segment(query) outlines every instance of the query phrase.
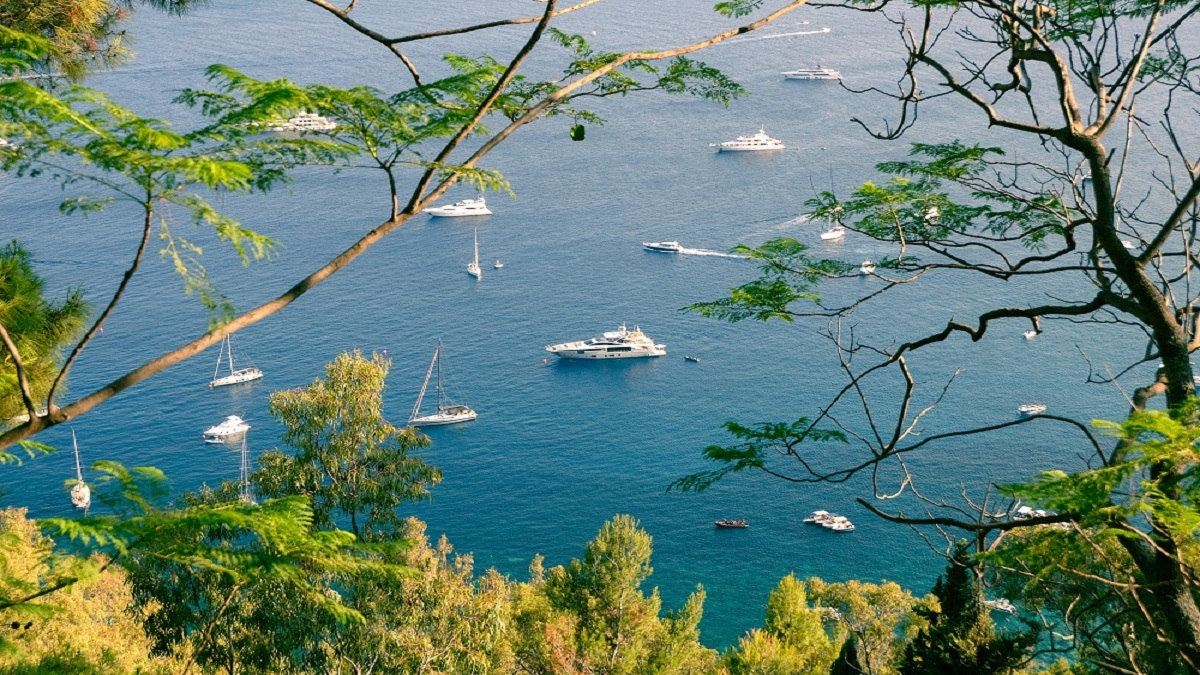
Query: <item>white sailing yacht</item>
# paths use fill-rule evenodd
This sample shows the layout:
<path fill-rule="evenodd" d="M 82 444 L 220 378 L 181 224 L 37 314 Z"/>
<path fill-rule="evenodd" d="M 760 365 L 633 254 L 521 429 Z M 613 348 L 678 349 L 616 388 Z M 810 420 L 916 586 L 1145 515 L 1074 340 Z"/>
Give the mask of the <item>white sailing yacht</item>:
<path fill-rule="evenodd" d="M 474 260 L 466 266 L 468 274 L 480 280 L 482 276 L 482 271 L 479 264 L 478 243 L 478 239 L 477 228 L 475 228 L 474 241 Z"/>
<path fill-rule="evenodd" d="M 72 435 L 77 476 L 76 482 L 70 491 L 70 499 L 75 508 L 82 509 L 87 509 L 91 503 L 91 497 L 90 488 L 83 479 L 80 459 L 75 431 L 72 428 Z"/>
<path fill-rule="evenodd" d="M 445 399 L 440 361 L 440 357 L 442 346 L 439 342 L 421 388 L 408 422 L 410 426 L 416 427 L 445 425 L 475 420 L 477 416 L 476 412 L 468 406 L 459 404 L 447 404 Z M 434 413 L 426 415 L 420 415 L 420 408 L 435 367 L 437 371 L 437 408 Z"/>
<path fill-rule="evenodd" d="M 222 341 L 217 363 L 212 380 L 209 386 L 211 388 L 249 382 L 263 377 L 263 372 L 258 368 L 253 366 L 239 369 L 235 368 L 230 336 L 226 335 Z M 229 375 L 219 376 L 222 362 L 227 356 Z"/>

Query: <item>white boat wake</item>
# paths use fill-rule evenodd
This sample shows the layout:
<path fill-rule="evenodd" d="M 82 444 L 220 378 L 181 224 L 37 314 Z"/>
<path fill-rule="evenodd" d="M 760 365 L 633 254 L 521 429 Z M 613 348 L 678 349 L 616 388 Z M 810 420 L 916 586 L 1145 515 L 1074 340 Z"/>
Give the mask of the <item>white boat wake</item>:
<path fill-rule="evenodd" d="M 782 33 L 778 33 L 734 39 L 718 44 L 738 44 L 748 42 L 774 39 L 781 38 L 798 36 L 822 34 L 832 32 L 828 26 L 817 30 L 799 31 Z"/>
<path fill-rule="evenodd" d="M 747 257 L 743 255 L 723 252 L 705 249 L 699 249 L 683 247 L 679 249 L 678 253 L 682 255 L 693 255 L 730 258 L 742 259 Z"/>

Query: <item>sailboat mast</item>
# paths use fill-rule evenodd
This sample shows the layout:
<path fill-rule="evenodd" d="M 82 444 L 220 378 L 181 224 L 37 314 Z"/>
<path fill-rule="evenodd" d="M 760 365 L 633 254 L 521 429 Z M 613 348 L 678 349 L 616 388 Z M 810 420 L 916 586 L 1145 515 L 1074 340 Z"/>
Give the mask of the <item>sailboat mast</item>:
<path fill-rule="evenodd" d="M 436 349 L 425 377 L 419 394 L 410 417 L 410 421 L 418 417 L 420 408 L 431 376 L 435 365 L 438 361 L 438 357 L 441 345 L 439 344 Z"/>
<path fill-rule="evenodd" d="M 77 479 L 81 484 L 83 481 L 80 460 L 77 443 L 76 434 L 72 428 L 72 436 L 74 453 L 77 471 Z"/>
<path fill-rule="evenodd" d="M 228 336 L 225 336 L 222 340 L 219 351 L 217 363 L 214 372 L 213 378 L 214 383 L 218 379 L 220 367 L 224 354 L 226 344 L 228 340 Z"/>
<path fill-rule="evenodd" d="M 445 409 L 444 400 L 442 378 L 442 371 L 440 357 L 440 352 L 441 344 L 439 341 L 437 364 L 437 408 L 439 412 Z"/>
<path fill-rule="evenodd" d="M 478 231 L 476 226 L 474 233 L 474 262 L 477 268 L 479 264 L 478 245 Z"/>

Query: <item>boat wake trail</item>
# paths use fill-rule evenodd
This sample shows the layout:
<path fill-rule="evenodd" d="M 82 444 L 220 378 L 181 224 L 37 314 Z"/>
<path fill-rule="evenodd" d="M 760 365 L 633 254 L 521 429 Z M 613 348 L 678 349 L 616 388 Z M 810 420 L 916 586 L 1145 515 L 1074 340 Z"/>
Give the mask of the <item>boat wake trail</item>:
<path fill-rule="evenodd" d="M 718 43 L 727 45 L 789 37 L 829 33 L 831 30 L 828 26 L 817 30 L 800 31 L 781 33 L 777 33 L 729 40 L 723 43 Z"/>
<path fill-rule="evenodd" d="M 705 249 L 696 249 L 683 247 L 677 253 L 684 255 L 693 255 L 742 259 L 747 257 L 743 255 L 723 252 Z"/>

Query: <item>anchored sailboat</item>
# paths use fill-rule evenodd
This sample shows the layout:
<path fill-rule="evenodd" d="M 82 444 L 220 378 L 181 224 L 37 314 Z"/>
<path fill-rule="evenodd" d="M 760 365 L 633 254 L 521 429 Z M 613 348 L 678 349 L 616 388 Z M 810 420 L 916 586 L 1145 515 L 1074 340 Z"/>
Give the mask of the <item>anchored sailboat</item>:
<path fill-rule="evenodd" d="M 231 344 L 230 336 L 226 335 L 223 339 L 212 381 L 210 383 L 210 388 L 243 383 L 263 378 L 263 373 L 259 368 L 251 366 L 246 368 L 236 369 Z M 227 356 L 229 375 L 219 376 L 222 362 Z"/>
<path fill-rule="evenodd" d="M 442 346 L 439 342 L 421 388 L 408 422 L 410 426 L 416 427 L 445 425 L 475 420 L 478 414 L 468 406 L 459 404 L 447 404 L 444 393 L 440 358 Z M 435 367 L 437 371 L 437 410 L 433 414 L 425 415 L 420 415 L 420 408 Z"/>
<path fill-rule="evenodd" d="M 479 264 L 478 241 L 478 235 L 477 228 L 475 228 L 474 243 L 474 260 L 467 265 L 467 271 L 469 275 L 473 276 L 477 279 L 481 279 L 482 275 L 482 271 Z"/>
<path fill-rule="evenodd" d="M 82 509 L 86 509 L 90 506 L 91 500 L 90 488 L 83 479 L 80 459 L 75 431 L 72 428 L 72 435 L 76 467 L 77 473 L 75 485 L 70 489 L 70 499 L 75 508 Z"/>

